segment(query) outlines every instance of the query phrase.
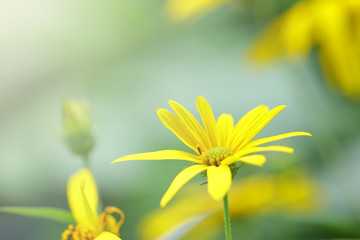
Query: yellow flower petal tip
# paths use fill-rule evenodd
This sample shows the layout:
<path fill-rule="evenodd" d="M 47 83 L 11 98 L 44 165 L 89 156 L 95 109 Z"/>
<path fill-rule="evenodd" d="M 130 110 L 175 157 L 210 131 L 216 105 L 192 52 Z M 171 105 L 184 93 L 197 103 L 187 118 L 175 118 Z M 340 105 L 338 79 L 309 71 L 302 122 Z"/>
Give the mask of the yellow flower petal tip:
<path fill-rule="evenodd" d="M 174 100 L 167 101 L 174 112 L 161 108 L 156 110 L 161 122 L 181 140 L 186 145 L 196 153 L 194 154 L 173 150 L 165 150 L 154 152 L 135 154 L 122 157 L 112 162 L 126 161 L 131 160 L 184 160 L 197 164 L 186 168 L 177 175 L 160 201 L 160 206 L 164 208 L 182 186 L 192 179 L 196 175 L 204 171 L 207 171 L 208 191 L 213 198 L 218 200 L 225 196 L 230 187 L 232 178 L 230 168 L 234 166 L 233 164 L 240 161 L 256 166 L 263 166 L 266 161 L 265 156 L 254 154 L 259 152 L 272 151 L 289 153 L 293 153 L 294 149 L 283 146 L 269 146 L 263 147 L 259 145 L 291 137 L 311 134 L 303 132 L 292 132 L 270 137 L 257 139 L 253 141 L 253 139 L 272 119 L 287 106 L 283 105 L 270 109 L 264 105 L 259 106 L 250 111 L 235 124 L 230 114 L 221 114 L 219 118 L 215 118 L 210 105 L 203 96 L 198 96 L 196 102 L 196 106 L 202 121 L 202 124 L 186 109 Z"/>
<path fill-rule="evenodd" d="M 227 166 L 210 166 L 207 171 L 208 185 L 208 191 L 211 197 L 216 200 L 221 200 L 227 193 L 231 185 L 232 176 L 230 168 Z"/>

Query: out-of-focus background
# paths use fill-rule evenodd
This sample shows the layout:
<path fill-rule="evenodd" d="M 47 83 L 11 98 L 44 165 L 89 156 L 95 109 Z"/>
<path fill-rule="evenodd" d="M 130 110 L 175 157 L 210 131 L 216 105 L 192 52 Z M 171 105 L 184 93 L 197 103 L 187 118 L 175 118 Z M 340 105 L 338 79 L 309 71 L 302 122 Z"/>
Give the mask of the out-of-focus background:
<path fill-rule="evenodd" d="M 140 223 L 149 212 L 159 208 L 160 199 L 174 177 L 187 164 L 181 161 L 141 161 L 110 164 L 112 160 L 128 154 L 167 149 L 188 150 L 176 137 L 162 125 L 155 112 L 159 108 L 169 108 L 167 101 L 172 99 L 182 104 L 192 113 L 196 113 L 195 100 L 200 94 L 209 101 L 216 116 L 224 112 L 232 114 L 236 122 L 248 111 L 261 104 L 273 107 L 284 104 L 288 106 L 257 136 L 264 137 L 292 131 L 307 131 L 313 134 L 313 138 L 300 137 L 282 141 L 278 144 L 295 147 L 295 154 L 267 153 L 268 161 L 263 168 L 251 167 L 241 169 L 235 180 L 237 183 L 255 174 L 280 175 L 292 169 L 298 169 L 311 184 L 310 208 L 296 214 L 260 209 L 253 214 L 238 214 L 233 224 L 234 239 L 280 239 L 302 239 L 344 237 L 359 237 L 354 232 L 360 221 L 359 189 L 360 147 L 360 106 L 357 99 L 328 84 L 328 73 L 324 72 L 318 54 L 321 49 L 316 42 L 305 57 L 290 60 L 286 57 L 259 64 L 250 56 L 251 49 L 274 19 L 290 10 L 297 0 L 250 1 L 244 0 L 223 3 L 181 21 L 172 16 L 166 1 L 152 0 L 127 1 L 123 0 L 84 1 L 0 0 L 0 162 L 0 206 L 50 206 L 68 209 L 66 194 L 66 183 L 69 176 L 82 167 L 81 160 L 69 152 L 62 140 L 62 124 L 61 105 L 64 99 L 86 99 L 90 102 L 92 116 L 95 122 L 96 146 L 91 156 L 91 165 L 104 205 L 115 205 L 124 211 L 127 220 L 121 229 L 122 239 L 140 239 L 145 230 Z M 58 239 L 67 226 L 54 222 L 0 213 L 0 239 Z M 213 239 L 223 239 L 222 229 Z M 203 182 L 199 175 L 192 182 Z M 262 197 L 261 184 L 256 196 Z M 238 204 L 243 204 L 240 196 Z M 299 25 L 293 26 L 295 32 Z"/>

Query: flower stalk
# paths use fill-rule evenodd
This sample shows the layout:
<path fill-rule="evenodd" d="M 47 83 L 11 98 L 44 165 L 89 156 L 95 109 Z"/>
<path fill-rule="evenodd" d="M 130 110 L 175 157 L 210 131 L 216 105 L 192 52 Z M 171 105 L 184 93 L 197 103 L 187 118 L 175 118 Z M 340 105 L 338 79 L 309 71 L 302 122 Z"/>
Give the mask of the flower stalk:
<path fill-rule="evenodd" d="M 223 199 L 224 217 L 225 228 L 225 232 L 226 240 L 230 240 L 232 239 L 231 234 L 231 226 L 229 210 L 228 198 L 228 194 L 226 194 Z"/>

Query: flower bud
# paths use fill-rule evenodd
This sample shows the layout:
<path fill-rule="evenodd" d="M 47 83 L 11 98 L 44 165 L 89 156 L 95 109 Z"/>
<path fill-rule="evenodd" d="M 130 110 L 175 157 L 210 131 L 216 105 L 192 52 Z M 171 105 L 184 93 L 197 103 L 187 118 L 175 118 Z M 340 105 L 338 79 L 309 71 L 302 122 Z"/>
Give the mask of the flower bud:
<path fill-rule="evenodd" d="M 63 116 L 64 138 L 65 142 L 72 152 L 85 158 L 86 160 L 95 143 L 93 132 L 93 123 L 90 117 L 89 108 L 88 102 L 84 102 L 69 100 L 65 100 L 63 103 Z"/>

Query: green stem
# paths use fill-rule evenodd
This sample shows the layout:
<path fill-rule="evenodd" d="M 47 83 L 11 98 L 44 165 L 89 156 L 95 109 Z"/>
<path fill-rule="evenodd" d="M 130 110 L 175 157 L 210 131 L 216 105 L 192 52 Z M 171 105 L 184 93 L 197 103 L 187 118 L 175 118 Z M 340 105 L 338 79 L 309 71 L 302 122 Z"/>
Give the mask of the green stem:
<path fill-rule="evenodd" d="M 223 199 L 224 215 L 225 230 L 226 240 L 231 240 L 231 230 L 230 217 L 229 210 L 228 199 L 228 195 L 226 194 Z"/>
<path fill-rule="evenodd" d="M 85 167 L 90 169 L 90 165 L 89 156 L 87 155 L 82 155 L 81 158 L 82 156 L 83 163 Z"/>

